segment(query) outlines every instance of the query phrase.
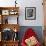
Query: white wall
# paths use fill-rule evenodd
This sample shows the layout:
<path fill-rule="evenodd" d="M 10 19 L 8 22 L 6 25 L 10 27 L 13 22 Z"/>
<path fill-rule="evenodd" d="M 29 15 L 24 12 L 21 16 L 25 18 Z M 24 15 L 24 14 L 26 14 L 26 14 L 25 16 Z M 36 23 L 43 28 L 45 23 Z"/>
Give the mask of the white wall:
<path fill-rule="evenodd" d="M 20 0 L 22 1 L 18 0 L 17 0 L 19 8 L 20 8 L 19 11 L 19 16 L 20 14 L 19 18 L 19 22 L 20 26 L 43 26 L 43 11 L 42 0 Z M 25 20 L 25 7 L 36 7 L 36 20 Z M 6 6 L 15 6 L 15 5 L 14 1 L 16 0 L 0 0 L 0 6 L 3 6 L 1 7 Z"/>
<path fill-rule="evenodd" d="M 20 20 L 20 25 L 21 25 L 24 26 L 22 25 L 26 26 L 24 25 L 29 26 L 42 26 L 43 24 L 43 11 L 42 0 L 22 0 L 17 2 L 21 3 L 19 4 L 20 6 L 20 16 L 19 20 Z M 36 7 L 36 20 L 25 20 L 25 7 Z M 21 18 L 22 19 L 20 19 L 20 18 Z"/>

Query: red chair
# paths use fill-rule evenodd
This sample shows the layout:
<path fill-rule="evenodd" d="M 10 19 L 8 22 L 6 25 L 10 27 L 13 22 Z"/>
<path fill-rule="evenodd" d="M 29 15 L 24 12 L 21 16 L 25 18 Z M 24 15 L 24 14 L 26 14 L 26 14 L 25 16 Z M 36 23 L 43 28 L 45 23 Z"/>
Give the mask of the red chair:
<path fill-rule="evenodd" d="M 24 37 L 22 39 L 21 46 L 27 46 L 25 42 L 25 40 L 33 36 L 37 39 L 37 35 L 36 34 L 33 30 L 33 29 L 30 28 L 28 29 L 27 30 L 25 33 Z M 38 41 L 36 45 L 34 46 L 41 46 L 40 42 L 37 40 Z"/>

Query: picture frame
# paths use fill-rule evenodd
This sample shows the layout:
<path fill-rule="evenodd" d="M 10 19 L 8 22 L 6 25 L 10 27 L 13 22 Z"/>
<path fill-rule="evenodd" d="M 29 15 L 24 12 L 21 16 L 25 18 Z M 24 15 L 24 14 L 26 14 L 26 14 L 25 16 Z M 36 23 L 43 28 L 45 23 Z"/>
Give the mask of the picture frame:
<path fill-rule="evenodd" d="M 35 20 L 36 18 L 36 7 L 26 7 L 25 10 L 25 20 Z"/>
<path fill-rule="evenodd" d="M 2 10 L 2 15 L 9 15 L 9 10 Z"/>

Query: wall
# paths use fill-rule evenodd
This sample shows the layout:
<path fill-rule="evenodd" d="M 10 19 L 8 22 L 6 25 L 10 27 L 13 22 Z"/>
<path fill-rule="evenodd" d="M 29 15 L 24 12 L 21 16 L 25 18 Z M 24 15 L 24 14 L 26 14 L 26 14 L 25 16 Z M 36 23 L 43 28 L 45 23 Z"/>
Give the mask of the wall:
<path fill-rule="evenodd" d="M 43 24 L 43 11 L 42 0 L 34 0 L 36 1 L 32 0 L 22 0 L 18 2 L 20 2 L 19 6 L 20 4 L 20 16 L 19 21 L 20 23 L 19 24 L 23 26 L 42 26 Z M 25 20 L 25 7 L 36 7 L 36 20 Z M 20 20 L 20 18 L 21 18 L 21 19 Z"/>
<path fill-rule="evenodd" d="M 43 26 L 43 9 L 42 2 L 44 1 L 40 0 L 34 0 L 36 1 L 32 0 L 20 0 L 22 1 L 18 0 L 17 0 L 19 8 L 20 8 L 19 11 L 19 16 L 20 14 L 19 18 L 19 22 L 20 26 Z M 25 20 L 25 7 L 36 7 L 36 20 Z M 9 6 L 7 7 L 11 6 L 15 6 L 15 5 L 14 1 L 16 0 L 8 0 L 10 1 L 6 0 L 0 0 L 0 6 L 4 7 L 5 5 L 5 7 Z M 10 20 L 10 19 L 9 18 L 9 20 Z"/>

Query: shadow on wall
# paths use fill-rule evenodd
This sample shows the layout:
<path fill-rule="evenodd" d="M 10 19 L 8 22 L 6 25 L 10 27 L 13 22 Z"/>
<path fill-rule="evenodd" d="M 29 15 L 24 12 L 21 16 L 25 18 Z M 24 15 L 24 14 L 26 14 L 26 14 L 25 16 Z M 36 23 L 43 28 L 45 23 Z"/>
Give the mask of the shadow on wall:
<path fill-rule="evenodd" d="M 35 31 L 40 42 L 43 43 L 43 33 L 42 26 L 21 26 L 20 28 L 19 35 L 20 43 L 22 39 L 26 30 L 29 28 L 31 28 Z"/>

